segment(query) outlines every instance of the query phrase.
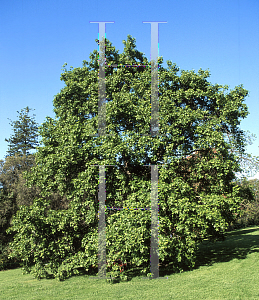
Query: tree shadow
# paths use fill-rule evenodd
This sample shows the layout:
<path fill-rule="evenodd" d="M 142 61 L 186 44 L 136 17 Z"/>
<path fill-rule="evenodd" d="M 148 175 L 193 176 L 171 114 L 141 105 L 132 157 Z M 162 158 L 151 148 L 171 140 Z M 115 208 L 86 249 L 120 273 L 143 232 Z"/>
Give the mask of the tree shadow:
<path fill-rule="evenodd" d="M 248 233 L 252 233 L 256 231 L 259 231 L 259 227 L 254 227 L 252 228 L 244 228 L 229 232 L 226 233 L 226 237 L 224 241 L 218 241 L 214 243 L 207 241 L 203 241 L 198 247 L 196 262 L 195 266 L 192 270 L 197 269 L 202 266 L 210 266 L 216 263 L 232 261 L 231 260 L 235 259 L 245 259 L 247 255 L 255 252 L 259 252 L 259 233 L 254 235 L 247 235 Z M 173 268 L 173 263 L 169 263 L 160 267 L 159 268 L 159 276 L 163 277 L 171 275 L 176 273 Z M 189 271 L 192 269 L 186 269 L 183 271 Z"/>
<path fill-rule="evenodd" d="M 202 266 L 210 266 L 216 263 L 232 261 L 231 260 L 235 259 L 245 259 L 247 255 L 252 253 L 259 252 L 259 227 L 252 226 L 254 227 L 249 227 L 240 229 L 236 229 L 233 231 L 226 232 L 226 237 L 224 241 L 218 241 L 214 243 L 207 241 L 203 241 L 198 247 L 196 263 L 195 267 L 193 269 L 187 268 L 183 270 L 184 272 L 197 269 Z M 137 278 L 144 279 L 150 279 L 141 274 L 142 266 L 133 268 L 126 268 L 122 275 L 127 275 L 127 282 Z M 179 272 L 173 267 L 173 262 L 170 262 L 159 265 L 159 277 L 162 278 L 167 278 L 166 277 Z M 87 272 L 82 268 L 78 268 L 79 274 L 75 276 L 84 275 L 88 277 L 92 275 L 91 279 L 98 279 L 98 268 L 91 269 Z M 109 282 L 114 284 L 122 282 L 120 278 L 117 278 Z M 258 233 L 253 235 L 246 235 L 254 232 L 257 231 Z M 48 279 L 52 279 L 51 275 Z"/>
<path fill-rule="evenodd" d="M 234 259 L 246 259 L 247 255 L 255 252 L 259 252 L 259 233 L 254 235 L 247 235 L 248 233 L 252 233 L 259 230 L 259 227 L 248 228 L 241 229 L 226 233 L 226 237 L 225 241 L 219 241 L 215 243 L 205 241 L 199 245 L 199 250 L 197 254 L 197 263 L 195 268 L 199 268 L 201 266 L 210 266 L 215 263 L 223 262 L 227 262 Z"/>

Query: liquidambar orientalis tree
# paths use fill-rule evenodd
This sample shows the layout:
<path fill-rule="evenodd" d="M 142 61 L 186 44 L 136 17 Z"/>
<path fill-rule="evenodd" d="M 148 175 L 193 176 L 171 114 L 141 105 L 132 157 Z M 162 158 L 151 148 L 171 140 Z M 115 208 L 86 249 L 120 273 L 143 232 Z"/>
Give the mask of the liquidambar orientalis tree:
<path fill-rule="evenodd" d="M 198 243 L 207 238 L 213 242 L 222 236 L 238 211 L 240 200 L 238 192 L 239 188 L 231 182 L 240 169 L 236 156 L 228 152 L 230 145 L 224 140 L 223 133 L 227 130 L 232 133 L 234 140 L 240 130 L 237 126 L 248 114 L 247 106 L 243 102 L 248 93 L 241 85 L 228 92 L 228 86 L 214 85 L 208 81 L 209 71 L 182 71 L 178 76 L 179 68 L 167 60 L 167 69 L 161 66 L 163 59 L 159 57 L 159 134 L 154 137 L 142 135 L 150 133 L 151 72 L 149 67 L 105 67 L 106 87 L 106 133 L 114 136 L 90 136 L 98 133 L 98 53 L 95 49 L 90 56 L 90 62 L 83 61 L 83 68 L 65 69 L 61 76 L 66 85 L 55 97 L 53 102 L 56 119 L 48 117 L 39 130 L 42 137 L 42 147 L 38 148 L 35 159 L 37 163 L 27 175 L 28 183 L 38 185 L 42 191 L 42 198 L 37 199 L 32 207 L 21 210 L 14 221 L 12 229 L 17 233 L 12 246 L 14 255 L 18 252 L 23 261 L 26 272 L 32 272 L 37 278 L 46 277 L 50 269 L 56 278 L 63 279 L 78 273 L 79 267 L 87 272 L 97 271 L 98 261 L 98 183 L 99 169 L 90 165 L 116 165 L 116 167 L 106 167 L 106 207 L 150 208 L 151 175 L 149 167 L 143 166 L 150 164 L 158 165 L 159 180 L 159 259 L 161 264 L 171 262 L 175 272 L 194 268 Z M 106 214 L 106 232 L 107 274 L 115 277 L 120 275 L 120 266 L 116 262 L 131 263 L 130 268 L 139 267 L 144 273 L 148 272 L 150 265 L 150 237 L 151 213 L 147 210 L 125 210 L 113 211 L 109 210 Z M 136 49 L 135 40 L 129 35 L 121 55 L 106 38 L 106 65 L 121 64 L 145 64 L 151 66 L 146 57 Z M 68 209 L 56 211 L 50 209 L 49 204 L 45 197 L 56 190 L 70 200 Z M 183 158 L 196 152 L 201 152 L 196 160 L 190 160 L 188 177 L 184 177 L 181 173 L 185 163 Z M 196 189 L 192 182 L 207 179 L 202 189 Z M 237 146 L 242 150 L 243 142 L 240 138 Z"/>

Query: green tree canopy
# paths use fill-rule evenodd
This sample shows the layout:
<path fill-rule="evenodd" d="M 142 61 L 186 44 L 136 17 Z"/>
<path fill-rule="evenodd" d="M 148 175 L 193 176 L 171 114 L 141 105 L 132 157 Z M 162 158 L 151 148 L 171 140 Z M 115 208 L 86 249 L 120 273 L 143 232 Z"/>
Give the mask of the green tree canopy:
<path fill-rule="evenodd" d="M 36 187 L 30 188 L 26 187 L 24 178 L 22 177 L 24 170 L 28 171 L 32 166 L 34 162 L 34 155 L 28 153 L 28 150 L 35 149 L 35 146 L 38 145 L 37 136 L 38 138 L 37 130 L 37 126 L 34 120 L 28 116 L 29 108 L 27 107 L 21 111 L 18 121 L 12 122 L 13 129 L 14 133 L 10 139 L 5 139 L 9 144 L 8 156 L 7 154 L 4 160 L 0 160 L 0 237 L 0 246 L 2 247 L 0 251 L 0 269 L 6 267 L 3 262 L 7 260 L 2 253 L 2 248 L 6 248 L 7 244 L 13 239 L 13 234 L 8 236 L 6 233 L 7 228 L 9 228 L 11 220 L 21 205 L 29 205 L 33 203 L 34 198 L 39 196 L 39 192 Z M 7 267 L 14 262 L 10 261 L 7 264 Z"/>
<path fill-rule="evenodd" d="M 35 158 L 33 154 L 29 154 L 29 151 L 35 149 L 39 145 L 38 140 L 38 128 L 37 124 L 34 119 L 34 114 L 32 118 L 28 114 L 31 109 L 27 106 L 26 108 L 21 110 L 21 112 L 17 111 L 19 114 L 19 119 L 11 123 L 14 132 L 9 139 L 4 139 L 9 143 L 8 147 L 9 149 L 5 158 L 5 161 L 3 160 L 0 161 L 0 182 L 2 186 L 9 194 L 12 193 L 15 198 L 24 199 L 19 203 L 26 204 L 31 204 L 33 200 L 33 195 L 32 197 L 28 195 L 28 190 L 24 185 L 24 180 L 22 176 L 24 171 L 29 171 L 33 164 Z"/>
<path fill-rule="evenodd" d="M 225 137 L 227 137 L 228 141 L 231 146 L 230 152 L 235 154 L 238 158 L 239 159 L 239 163 L 242 169 L 242 178 L 255 176 L 253 175 L 258 172 L 259 172 L 259 156 L 253 156 L 250 154 L 246 153 L 242 148 L 241 152 L 239 148 L 236 144 L 237 144 L 236 140 L 232 137 L 231 133 L 227 130 L 226 129 Z M 246 141 L 244 145 L 245 146 L 253 144 L 252 139 L 254 140 L 257 136 L 254 134 L 250 134 L 249 135 L 250 131 L 245 131 L 241 130 L 239 134 L 240 135 L 244 138 L 242 139 Z M 239 179 L 235 179 L 235 181 L 239 181 Z"/>
<path fill-rule="evenodd" d="M 161 66 L 163 59 L 159 57 L 159 132 L 158 136 L 143 135 L 150 133 L 150 109 L 151 83 L 150 64 L 145 56 L 136 49 L 135 40 L 129 35 L 121 55 L 106 38 L 106 65 L 145 64 L 149 66 L 127 67 L 106 67 L 105 73 L 106 83 L 106 133 L 111 136 L 90 136 L 98 133 L 98 53 L 95 49 L 90 56 L 90 62 L 83 61 L 83 68 L 65 69 L 60 78 L 66 85 L 55 97 L 53 102 L 56 119 L 48 117 L 39 129 L 42 140 L 35 157 L 36 164 L 26 176 L 29 185 L 35 184 L 41 188 L 41 196 L 30 209 L 24 208 L 13 222 L 13 230 L 17 232 L 16 238 L 13 244 L 14 254 L 19 253 L 29 273 L 33 267 L 38 277 L 47 275 L 45 264 L 49 263 L 56 277 L 63 278 L 76 271 L 79 265 L 87 271 L 97 266 L 98 260 L 98 168 L 90 165 L 117 165 L 106 169 L 106 207 L 131 207 L 142 208 L 150 206 L 150 168 L 143 165 L 157 164 L 159 168 L 159 258 L 161 263 L 172 261 L 176 271 L 195 266 L 196 245 L 207 237 L 213 241 L 222 236 L 238 211 L 240 200 L 238 192 L 239 188 L 231 182 L 240 168 L 237 158 L 230 150 L 230 144 L 225 141 L 224 134 L 226 130 L 231 133 L 240 151 L 244 151 L 244 140 L 238 127 L 241 118 L 245 118 L 248 114 L 247 106 L 243 102 L 248 93 L 241 85 L 230 91 L 227 86 L 213 84 L 208 81 L 210 71 L 181 71 L 172 61 L 167 61 L 167 69 Z M 148 270 L 150 243 L 150 211 L 133 210 L 107 211 L 106 224 L 107 267 L 117 274 L 118 266 L 112 264 L 119 259 L 143 267 L 144 273 Z M 56 191 L 70 200 L 68 210 L 54 211 L 50 208 L 46 197 Z M 186 159 L 186 156 L 199 153 L 194 159 Z M 204 183 L 197 189 L 194 185 L 199 182 Z M 26 232 L 20 230 L 21 226 L 28 228 Z M 185 177 L 183 171 L 189 173 Z"/>

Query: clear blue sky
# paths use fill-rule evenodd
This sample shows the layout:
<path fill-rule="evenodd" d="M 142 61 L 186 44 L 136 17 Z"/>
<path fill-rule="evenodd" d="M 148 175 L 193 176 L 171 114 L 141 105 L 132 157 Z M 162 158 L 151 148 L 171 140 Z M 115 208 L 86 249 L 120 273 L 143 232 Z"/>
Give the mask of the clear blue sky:
<path fill-rule="evenodd" d="M 232 89 L 242 83 L 249 92 L 249 96 L 246 100 L 250 113 L 246 119 L 241 121 L 240 127 L 255 134 L 257 138 L 252 145 L 247 147 L 247 153 L 254 155 L 259 155 L 259 120 L 258 116 L 259 106 L 259 2 L 255 0 L 212 0 L 154 1 L 114 1 L 57 0 L 31 1 L 14 0 L 10 1 L 1 1 L 0 36 L 0 59 L 1 63 L 0 84 L 0 159 L 4 159 L 9 144 L 4 140 L 13 133 L 8 117 L 13 121 L 18 119 L 18 111 L 27 106 L 34 109 L 29 115 L 35 114 L 38 125 L 45 121 L 46 116 L 55 117 L 53 110 L 53 98 L 65 85 L 60 80 L 63 64 L 68 63 L 67 67 L 81 67 L 83 59 L 89 61 L 89 55 L 94 49 L 98 49 L 95 40 L 98 36 L 98 24 L 89 24 L 89 21 L 114 21 L 115 23 L 106 25 L 106 36 L 121 53 L 123 49 L 122 40 L 126 40 L 128 34 L 132 35 L 136 40 L 137 49 L 146 54 L 150 59 L 151 25 L 141 23 L 145 21 L 167 21 L 167 24 L 159 24 L 159 55 L 164 57 L 164 67 L 167 60 L 173 60 L 181 69 L 190 70 L 209 69 L 211 73 L 210 81 L 214 84 L 227 84 Z"/>

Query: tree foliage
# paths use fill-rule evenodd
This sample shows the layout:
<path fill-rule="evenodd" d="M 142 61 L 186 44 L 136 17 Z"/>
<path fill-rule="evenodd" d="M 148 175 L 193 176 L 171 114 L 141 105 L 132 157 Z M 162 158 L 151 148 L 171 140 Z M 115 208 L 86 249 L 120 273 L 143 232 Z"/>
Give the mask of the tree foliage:
<path fill-rule="evenodd" d="M 31 205 L 36 195 L 39 196 L 39 193 L 36 193 L 35 187 L 31 189 L 28 189 L 25 184 L 25 180 L 23 177 L 23 172 L 30 170 L 34 163 L 34 155 L 31 154 L 23 155 L 16 154 L 12 156 L 7 156 L 4 161 L 1 162 L 0 176 L 0 180 L 3 186 L 8 193 L 13 193 L 14 198 L 16 199 L 17 207 L 23 205 L 27 205 L 27 206 Z"/>
<path fill-rule="evenodd" d="M 226 131 L 225 137 L 226 136 L 230 145 L 230 152 L 235 154 L 238 158 L 239 163 L 242 170 L 241 178 L 236 178 L 233 180 L 240 188 L 240 194 L 242 200 L 240 204 L 240 209 L 242 212 L 241 216 L 230 226 L 231 230 L 236 228 L 245 227 L 250 225 L 254 225 L 258 224 L 259 220 L 258 185 L 258 180 L 248 180 L 247 177 L 252 177 L 255 173 L 259 172 L 259 156 L 253 156 L 241 150 L 236 146 L 236 142 L 229 131 Z M 251 145 L 256 137 L 256 135 L 250 133 L 250 131 L 246 131 L 240 130 L 240 134 L 245 138 L 244 146 Z"/>
<path fill-rule="evenodd" d="M 242 180 L 246 177 L 253 177 L 255 173 L 259 172 L 259 156 L 254 156 L 245 152 L 244 149 L 240 151 L 240 149 L 236 146 L 236 142 L 233 138 L 231 133 L 227 130 L 225 134 L 225 138 L 226 136 L 230 145 L 230 152 L 235 154 L 238 157 L 239 161 L 242 171 Z M 254 134 L 250 134 L 250 131 L 246 131 L 240 130 L 240 131 L 239 135 L 243 137 L 243 138 L 246 142 L 244 144 L 245 148 L 249 143 L 249 145 L 253 144 L 252 140 L 256 139 L 256 135 Z M 239 181 L 238 179 L 235 181 Z"/>
<path fill-rule="evenodd" d="M 29 150 L 35 149 L 38 144 L 38 127 L 32 116 L 31 118 L 28 114 L 31 109 L 27 105 L 26 109 L 22 109 L 19 115 L 19 119 L 11 123 L 14 132 L 9 139 L 5 139 L 9 144 L 8 146 L 9 150 L 7 151 L 8 155 L 6 155 L 5 160 L 0 160 L 0 182 L 2 189 L 4 195 L 8 195 L 15 200 L 14 208 L 15 206 L 14 212 L 18 209 L 19 205 L 31 205 L 35 195 L 34 191 L 28 191 L 24 184 L 24 180 L 22 176 L 22 173 L 29 170 L 32 166 L 34 162 L 34 154 L 29 154 Z"/>
<path fill-rule="evenodd" d="M 106 67 L 106 132 L 112 136 L 90 136 L 98 133 L 98 53 L 95 49 L 90 56 L 90 62 L 83 61 L 83 68 L 62 69 L 61 79 L 66 85 L 55 97 L 53 102 L 56 119 L 48 117 L 39 129 L 42 140 L 35 157 L 35 166 L 26 175 L 28 185 L 37 185 L 41 190 L 41 197 L 35 200 L 31 207 L 22 207 L 13 221 L 11 231 L 16 232 L 11 255 L 19 255 L 23 262 L 25 271 L 34 273 L 37 278 L 48 276 L 49 269 L 57 279 L 63 279 L 78 272 L 80 267 L 88 272 L 97 270 L 98 262 L 98 168 L 89 165 L 116 165 L 116 167 L 106 167 L 106 207 L 146 208 L 150 206 L 150 168 L 143 165 L 157 164 L 159 171 L 159 255 L 160 263 L 173 262 L 174 270 L 181 271 L 194 267 L 198 244 L 205 238 L 214 241 L 224 237 L 224 233 L 239 212 L 240 195 L 238 186 L 231 182 L 235 177 L 234 172 L 241 170 L 236 156 L 229 152 L 230 144 L 225 141 L 223 132 L 230 131 L 241 152 L 244 146 L 244 141 L 237 126 L 248 114 L 247 106 L 243 102 L 248 93 L 241 85 L 230 91 L 227 86 L 212 84 L 208 81 L 210 75 L 209 71 L 181 71 L 172 61 L 167 61 L 167 68 L 162 67 L 163 58 L 159 57 L 159 133 L 156 137 L 147 136 L 150 128 L 150 107 L 151 85 L 149 67 Z M 131 268 L 139 266 L 144 273 L 148 272 L 150 257 L 150 211 L 134 210 L 107 211 L 106 222 L 107 270 L 112 277 L 120 275 L 120 267 L 117 262 L 131 263 Z M 142 64 L 151 65 L 143 54 L 136 49 L 135 40 L 129 35 L 121 55 L 106 38 L 106 61 L 107 65 L 120 64 Z M 53 210 L 47 197 L 56 191 L 69 200 L 67 209 Z"/>
<path fill-rule="evenodd" d="M 7 153 L 9 154 L 6 156 L 15 156 L 15 154 L 23 155 L 27 155 L 29 150 L 35 149 L 38 145 L 38 128 L 37 124 L 34 119 L 35 114 L 33 117 L 28 116 L 28 114 L 31 109 L 27 106 L 26 108 L 21 110 L 18 120 L 10 122 L 13 128 L 14 134 L 10 138 L 4 140 L 9 143 Z"/>
<path fill-rule="evenodd" d="M 39 193 L 36 193 L 36 187 L 28 189 L 25 185 L 25 181 L 22 175 L 25 170 L 28 171 L 33 164 L 34 159 L 34 155 L 28 153 L 29 150 L 34 149 L 38 142 L 37 126 L 34 120 L 28 114 L 30 110 L 28 106 L 26 108 L 21 110 L 18 120 L 11 123 L 14 133 L 9 139 L 5 139 L 9 144 L 8 155 L 5 156 L 5 160 L 0 160 L 0 221 L 0 269 L 9 264 L 13 264 L 13 262 L 8 260 L 5 254 L 8 248 L 7 244 L 12 240 L 13 235 L 7 235 L 6 232 L 10 225 L 11 220 L 21 205 L 30 205 L 35 197 L 39 196 Z"/>
<path fill-rule="evenodd" d="M 259 225 L 259 181 L 258 179 L 248 180 L 245 178 L 241 178 L 243 179 L 238 180 L 237 184 L 240 186 L 240 193 L 242 201 L 240 204 L 240 209 L 242 212 L 241 216 L 232 224 L 231 228 L 235 228 L 246 227 L 252 225 Z"/>
<path fill-rule="evenodd" d="M 12 219 L 21 206 L 29 206 L 33 204 L 34 199 L 40 196 L 40 189 L 35 186 L 27 187 L 25 178 L 22 176 L 25 171 L 29 172 L 31 168 L 35 163 L 34 154 L 29 154 L 29 151 L 36 148 L 35 147 L 38 143 L 37 125 L 33 119 L 28 116 L 30 109 L 27 107 L 21 110 L 18 121 L 12 122 L 14 134 L 10 138 L 5 140 L 9 142 L 9 154 L 5 156 L 5 160 L 0 160 L 0 183 L 1 187 L 0 192 L 0 269 L 9 267 L 17 264 L 12 260 L 8 260 L 7 255 L 9 249 L 8 244 L 13 238 L 13 233 L 8 235 L 5 231 L 9 228 Z M 54 209 L 64 208 L 64 200 L 58 193 L 53 193 L 51 196 L 51 207 Z"/>

